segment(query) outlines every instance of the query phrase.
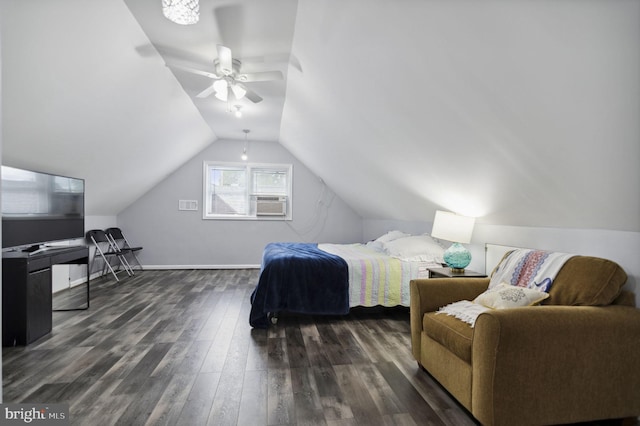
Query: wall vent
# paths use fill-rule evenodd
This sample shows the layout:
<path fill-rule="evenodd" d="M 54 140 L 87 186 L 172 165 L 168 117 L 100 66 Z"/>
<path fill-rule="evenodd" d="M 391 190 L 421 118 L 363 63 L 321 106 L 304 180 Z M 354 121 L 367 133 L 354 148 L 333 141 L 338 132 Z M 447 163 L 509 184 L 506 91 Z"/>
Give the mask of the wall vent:
<path fill-rule="evenodd" d="M 286 216 L 287 208 L 287 196 L 256 196 L 256 216 Z"/>
<path fill-rule="evenodd" d="M 196 200 L 179 200 L 179 205 L 178 209 L 182 211 L 197 211 L 198 209 L 198 201 Z"/>

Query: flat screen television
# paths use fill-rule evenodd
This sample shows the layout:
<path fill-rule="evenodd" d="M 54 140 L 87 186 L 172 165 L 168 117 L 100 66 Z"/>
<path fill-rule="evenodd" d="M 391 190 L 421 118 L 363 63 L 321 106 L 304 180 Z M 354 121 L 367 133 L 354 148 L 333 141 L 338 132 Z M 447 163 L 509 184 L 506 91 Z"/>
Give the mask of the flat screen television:
<path fill-rule="evenodd" d="M 27 251 L 37 250 L 41 244 L 84 237 L 84 193 L 85 187 L 83 179 L 55 175 L 10 167 L 2 165 L 1 170 L 2 249 L 21 248 Z"/>

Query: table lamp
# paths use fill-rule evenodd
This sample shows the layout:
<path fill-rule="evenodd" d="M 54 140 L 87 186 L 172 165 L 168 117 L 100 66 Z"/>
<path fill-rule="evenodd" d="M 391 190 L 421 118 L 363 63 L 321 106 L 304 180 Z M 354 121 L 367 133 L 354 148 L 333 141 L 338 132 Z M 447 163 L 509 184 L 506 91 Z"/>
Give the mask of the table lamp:
<path fill-rule="evenodd" d="M 431 236 L 436 238 L 453 242 L 453 244 L 445 251 L 443 256 L 444 260 L 451 269 L 452 272 L 463 273 L 465 268 L 468 266 L 471 260 L 471 254 L 461 243 L 469 244 L 475 222 L 475 218 L 458 215 L 452 212 L 436 211 Z"/>

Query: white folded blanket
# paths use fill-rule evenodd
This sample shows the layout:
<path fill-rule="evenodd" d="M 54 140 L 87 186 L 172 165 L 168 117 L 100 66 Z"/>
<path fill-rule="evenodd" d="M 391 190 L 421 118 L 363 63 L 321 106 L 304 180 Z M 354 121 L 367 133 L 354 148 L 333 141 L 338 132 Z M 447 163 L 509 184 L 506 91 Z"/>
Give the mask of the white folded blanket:
<path fill-rule="evenodd" d="M 469 324 L 473 327 L 478 316 L 482 313 L 491 309 L 485 306 L 466 300 L 455 302 L 440 308 L 435 314 L 444 314 L 453 316 Z"/>

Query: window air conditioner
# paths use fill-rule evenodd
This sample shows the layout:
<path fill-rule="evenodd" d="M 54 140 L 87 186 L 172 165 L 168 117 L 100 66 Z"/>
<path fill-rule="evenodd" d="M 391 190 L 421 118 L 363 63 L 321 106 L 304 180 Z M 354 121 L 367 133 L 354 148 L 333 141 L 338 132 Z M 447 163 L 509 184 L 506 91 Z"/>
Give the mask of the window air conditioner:
<path fill-rule="evenodd" d="M 287 196 L 256 196 L 256 216 L 286 216 L 287 210 Z"/>

